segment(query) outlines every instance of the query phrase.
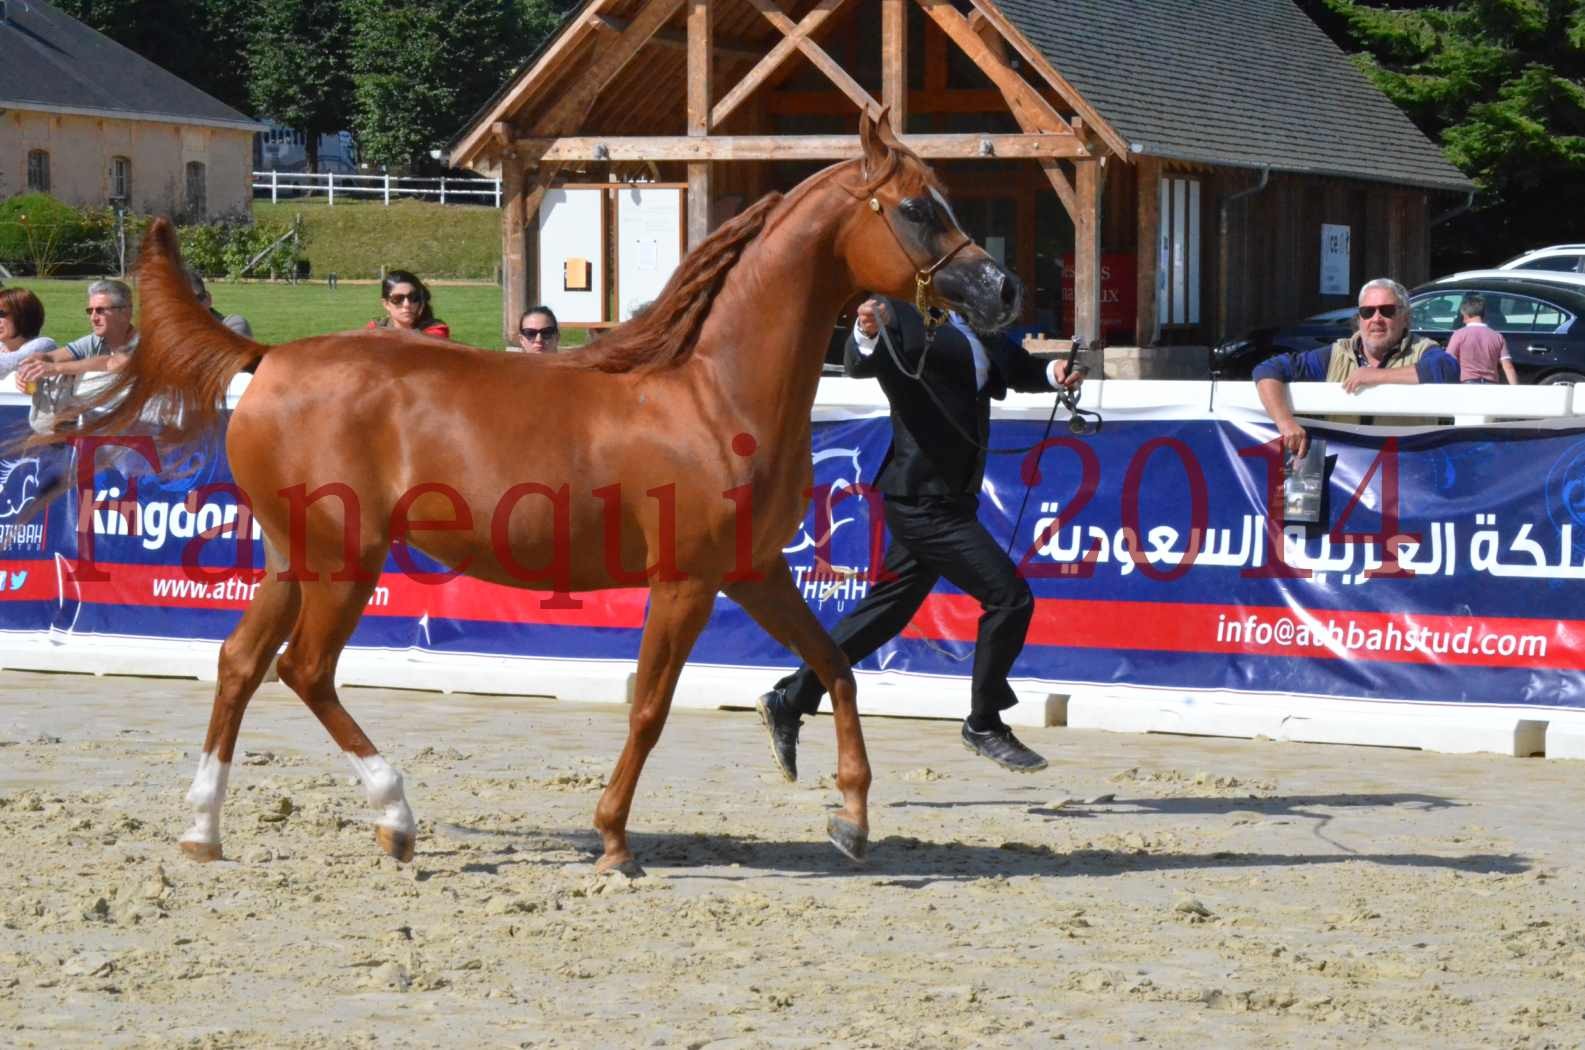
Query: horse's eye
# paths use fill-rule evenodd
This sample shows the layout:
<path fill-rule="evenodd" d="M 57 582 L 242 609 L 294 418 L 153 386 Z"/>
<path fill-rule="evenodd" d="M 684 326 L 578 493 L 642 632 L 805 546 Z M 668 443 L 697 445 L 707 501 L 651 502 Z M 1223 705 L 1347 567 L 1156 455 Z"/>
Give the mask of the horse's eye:
<path fill-rule="evenodd" d="M 899 210 L 904 217 L 914 222 L 926 223 L 932 220 L 933 211 L 928 200 L 918 197 L 904 198 L 899 204 Z"/>

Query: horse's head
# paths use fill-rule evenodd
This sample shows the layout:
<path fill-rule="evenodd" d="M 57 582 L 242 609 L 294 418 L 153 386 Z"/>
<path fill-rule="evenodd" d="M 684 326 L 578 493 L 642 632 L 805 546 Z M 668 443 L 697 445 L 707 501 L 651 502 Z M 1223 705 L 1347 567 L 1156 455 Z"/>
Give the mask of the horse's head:
<path fill-rule="evenodd" d="M 1006 326 L 1019 316 L 1022 284 L 961 230 L 938 180 L 921 159 L 895 138 L 884 113 L 873 122 L 866 112 L 861 119 L 860 134 L 863 149 L 862 184 L 852 190 L 862 202 L 864 213 L 849 226 L 846 247 L 847 263 L 860 287 L 927 306 L 956 310 L 976 329 L 992 331 Z"/>

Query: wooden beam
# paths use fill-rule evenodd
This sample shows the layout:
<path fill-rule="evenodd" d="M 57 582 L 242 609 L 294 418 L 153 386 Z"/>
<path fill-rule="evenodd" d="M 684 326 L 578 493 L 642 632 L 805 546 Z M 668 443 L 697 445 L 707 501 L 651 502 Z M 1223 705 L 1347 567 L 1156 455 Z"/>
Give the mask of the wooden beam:
<path fill-rule="evenodd" d="M 953 89 L 940 92 L 913 90 L 908 93 L 907 113 L 914 115 L 941 113 L 1005 113 L 1009 108 L 1004 95 L 994 87 L 982 89 Z M 777 115 L 799 115 L 848 116 L 854 111 L 847 99 L 831 91 L 781 90 L 765 93 L 768 111 Z"/>
<path fill-rule="evenodd" d="M 702 139 L 708 136 L 711 129 L 712 39 L 711 0 L 688 0 L 687 105 L 687 133 L 690 138 Z M 690 248 L 697 246 L 709 235 L 712 191 L 709 160 L 688 164 L 687 219 L 687 243 Z"/>
<path fill-rule="evenodd" d="M 617 0 L 596 0 L 589 15 L 583 20 L 565 27 L 549 46 L 528 69 L 521 71 L 515 78 L 510 87 L 488 112 L 467 129 L 448 159 L 449 163 L 457 167 L 470 168 L 478 161 L 494 124 L 509 119 L 535 90 L 572 56 L 578 46 L 594 32 L 593 19 L 600 17 L 601 11 L 612 6 Z"/>
<path fill-rule="evenodd" d="M 1090 104 L 1050 63 L 1045 57 L 1004 15 L 993 0 L 970 0 L 977 12 L 996 28 L 1003 38 L 1037 74 L 1052 86 L 1073 111 L 1083 117 L 1112 151 L 1126 160 L 1132 160 L 1127 142 L 1113 129 Z"/>
<path fill-rule="evenodd" d="M 726 39 L 715 37 L 712 44 L 713 53 L 717 60 L 723 59 L 735 62 L 758 61 L 764 56 L 763 48 L 745 40 Z M 688 43 L 687 33 L 662 28 L 647 43 L 673 50 L 686 50 Z M 625 31 L 631 25 L 631 20 L 609 15 L 599 15 L 597 19 L 597 26 L 613 37 Z"/>
<path fill-rule="evenodd" d="M 647 0 L 626 30 L 606 48 L 597 53 L 589 67 L 581 73 L 575 85 L 535 118 L 534 131 L 541 133 L 576 130 L 605 88 L 638 53 L 643 46 L 681 7 L 683 0 Z"/>
<path fill-rule="evenodd" d="M 908 13 L 907 0 L 882 0 L 882 103 L 889 110 L 892 127 L 900 135 L 906 130 L 908 113 Z"/>
<path fill-rule="evenodd" d="M 1076 181 L 1077 213 L 1075 221 L 1075 315 L 1073 335 L 1092 344 L 1100 335 L 1101 208 L 1102 204 L 1103 172 L 1099 163 L 1091 162 L 1077 164 Z"/>
<path fill-rule="evenodd" d="M 745 136 L 565 137 L 539 137 L 518 139 L 514 144 L 520 155 L 531 160 L 561 164 L 576 161 L 678 161 L 809 160 L 850 159 L 861 155 L 857 135 L 749 135 Z M 902 135 L 901 140 L 924 159 L 1061 158 L 1089 157 L 1089 150 L 1071 134 L 963 134 Z"/>
<path fill-rule="evenodd" d="M 1077 199 L 1074 187 L 1059 160 L 1040 160 L 1041 169 L 1062 203 L 1071 220 L 1077 222 Z"/>
<path fill-rule="evenodd" d="M 1134 166 L 1137 179 L 1137 216 L 1136 309 L 1135 336 L 1136 344 L 1143 347 L 1155 344 L 1159 340 L 1160 328 L 1156 289 L 1159 260 L 1161 162 L 1155 158 L 1141 157 Z"/>
<path fill-rule="evenodd" d="M 956 44 L 1002 93 L 1009 108 L 1025 133 L 1068 131 L 1068 125 L 1048 102 L 1016 71 L 990 50 L 964 17 L 948 0 L 917 0 L 918 4 L 951 41 Z"/>
<path fill-rule="evenodd" d="M 796 53 L 800 52 L 862 109 L 867 107 L 877 113 L 880 106 L 812 39 L 812 35 L 846 0 L 821 0 L 796 24 L 771 0 L 749 0 L 784 35 L 765 57 L 738 82 L 717 104 L 712 115 L 712 126 L 719 126 Z"/>
<path fill-rule="evenodd" d="M 515 346 L 518 320 L 527 305 L 528 273 L 526 239 L 528 218 L 525 212 L 524 171 L 522 162 L 508 150 L 501 158 L 502 227 L 502 334 L 505 345 Z"/>

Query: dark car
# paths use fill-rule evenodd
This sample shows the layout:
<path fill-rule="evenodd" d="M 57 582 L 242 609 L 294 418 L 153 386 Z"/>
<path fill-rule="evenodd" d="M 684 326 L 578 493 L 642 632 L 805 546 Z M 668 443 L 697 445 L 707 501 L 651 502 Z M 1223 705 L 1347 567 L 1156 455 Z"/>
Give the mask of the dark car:
<path fill-rule="evenodd" d="M 1585 283 L 1566 277 L 1522 276 L 1469 278 L 1456 276 L 1420 285 L 1411 295 L 1414 331 L 1445 345 L 1460 324 L 1459 306 L 1467 293 L 1478 292 L 1486 300 L 1486 324 L 1503 334 L 1521 383 L 1547 384 L 1585 382 L 1585 323 L 1578 320 L 1585 315 Z"/>
<path fill-rule="evenodd" d="M 1258 328 L 1240 338 L 1226 341 L 1212 349 L 1210 367 L 1212 378 L 1231 380 L 1248 380 L 1255 366 L 1267 358 L 1282 353 L 1299 352 L 1330 344 L 1352 333 L 1356 314 L 1355 308 L 1350 307 L 1320 313 L 1288 326 Z"/>
<path fill-rule="evenodd" d="M 1421 285 L 1411 292 L 1412 327 L 1415 334 L 1431 338 L 1444 346 L 1460 325 L 1459 305 L 1467 294 L 1478 291 L 1486 300 L 1486 323 L 1504 335 L 1521 383 L 1585 383 L 1585 321 L 1585 283 L 1576 278 L 1487 274 L 1455 276 Z M 1212 350 L 1211 368 L 1215 379 L 1248 379 L 1258 363 L 1278 353 L 1310 350 L 1351 333 L 1355 309 L 1345 308 L 1316 315 L 1288 327 L 1258 329 L 1239 339 L 1226 341 Z"/>

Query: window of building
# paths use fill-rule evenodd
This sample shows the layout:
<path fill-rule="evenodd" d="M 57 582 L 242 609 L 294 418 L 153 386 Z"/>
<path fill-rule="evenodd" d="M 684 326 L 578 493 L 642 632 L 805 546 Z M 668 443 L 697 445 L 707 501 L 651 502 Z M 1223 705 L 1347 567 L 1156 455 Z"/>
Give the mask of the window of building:
<path fill-rule="evenodd" d="M 47 151 L 41 150 L 33 150 L 28 153 L 27 162 L 27 189 L 31 192 L 49 193 L 50 189 L 50 178 L 49 155 Z"/>
<path fill-rule="evenodd" d="M 207 214 L 207 184 L 205 163 L 193 161 L 186 164 L 185 172 L 187 209 L 192 216 L 201 217 Z"/>
<path fill-rule="evenodd" d="M 110 173 L 110 195 L 112 199 L 119 199 L 125 201 L 130 201 L 131 193 L 132 164 L 129 158 L 122 156 L 116 156 L 112 158 Z"/>

